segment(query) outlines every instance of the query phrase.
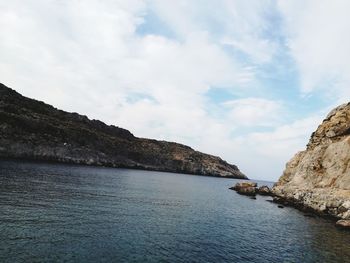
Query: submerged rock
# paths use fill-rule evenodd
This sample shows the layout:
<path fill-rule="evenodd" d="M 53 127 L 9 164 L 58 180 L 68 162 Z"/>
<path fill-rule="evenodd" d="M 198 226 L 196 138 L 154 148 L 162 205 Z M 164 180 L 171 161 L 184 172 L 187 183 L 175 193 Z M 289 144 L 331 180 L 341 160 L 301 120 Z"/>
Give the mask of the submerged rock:
<path fill-rule="evenodd" d="M 163 171 L 224 177 L 247 179 L 245 175 L 241 173 L 237 166 L 230 164 L 218 157 L 202 153 L 194 150 L 188 146 L 176 143 L 135 137 L 132 133 L 125 129 L 104 123 L 97 120 L 91 120 L 87 117 L 74 113 L 69 113 L 55 108 L 45 103 L 24 97 L 13 90 L 0 83 L 0 157 L 18 158 L 81 164 Z"/>
<path fill-rule="evenodd" d="M 350 220 L 350 103 L 341 105 L 332 111 L 312 135 L 306 149 L 296 154 L 287 164 L 282 176 L 272 189 L 272 193 L 276 196 L 292 205 L 302 209 L 309 209 L 314 212 L 323 215 L 328 215 L 337 218 Z"/>
<path fill-rule="evenodd" d="M 308 214 L 304 214 L 305 217 L 314 218 L 316 217 L 315 214 L 311 214 L 307 213 Z"/>

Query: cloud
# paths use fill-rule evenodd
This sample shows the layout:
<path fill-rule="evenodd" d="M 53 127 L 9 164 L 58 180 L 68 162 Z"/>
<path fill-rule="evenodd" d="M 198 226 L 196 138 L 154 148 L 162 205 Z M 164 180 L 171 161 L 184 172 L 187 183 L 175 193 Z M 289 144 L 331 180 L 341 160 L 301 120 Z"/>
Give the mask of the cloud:
<path fill-rule="evenodd" d="M 202 1 L 197 0 L 189 1 L 155 0 L 150 1 L 151 5 L 156 11 L 162 21 L 174 30 L 180 39 L 184 39 L 190 35 L 197 32 L 206 32 L 210 35 L 211 39 L 223 45 L 230 46 L 248 56 L 257 64 L 269 62 L 277 51 L 277 45 L 266 36 L 266 33 L 272 29 L 267 18 L 275 11 L 275 5 L 274 1 L 266 0 L 254 0 L 249 2 L 242 0 L 230 1 L 232 0 Z"/>
<path fill-rule="evenodd" d="M 350 7 L 350 2 L 345 0 L 325 1 L 327 0 L 293 1 L 278 1 L 279 9 L 283 15 L 284 19 L 284 29 L 287 39 L 287 43 L 291 54 L 295 60 L 300 72 L 302 86 L 301 86 L 303 94 L 311 94 L 314 92 L 324 92 L 325 96 L 330 97 L 335 99 L 337 103 L 350 95 L 350 52 L 349 48 L 350 44 L 350 37 L 349 33 L 350 21 L 348 18 L 348 11 Z"/>
<path fill-rule="evenodd" d="M 282 109 L 282 103 L 277 101 L 260 98 L 243 98 L 245 99 L 240 99 L 228 101 L 222 104 L 229 110 L 229 118 L 234 122 L 240 125 L 249 126 L 274 126 L 279 121 Z"/>
<path fill-rule="evenodd" d="M 225 45 L 231 46 L 236 49 L 239 50 L 244 53 L 249 55 L 256 64 L 265 63 L 270 62 L 270 61 L 273 57 L 277 51 L 277 45 L 273 42 L 271 42 L 265 39 L 257 39 L 249 37 L 245 37 L 245 38 L 238 40 L 227 38 L 222 39 L 222 44 Z"/>
<path fill-rule="evenodd" d="M 1 69 L 6 72 L 4 81 L 20 89 L 27 95 L 36 97 L 70 110 L 76 110 L 77 102 L 86 104 L 82 110 L 91 116 L 99 116 L 90 110 L 88 105 L 105 104 L 121 104 L 132 92 L 145 93 L 152 97 L 159 103 L 185 105 L 201 105 L 200 95 L 206 92 L 211 85 L 222 86 L 239 85 L 243 76 L 245 82 L 249 81 L 246 72 L 237 61 L 229 59 L 220 47 L 210 42 L 206 33 L 194 32 L 184 40 L 180 41 L 156 35 L 137 36 L 136 29 L 143 20 L 146 5 L 141 1 L 132 1 L 126 6 L 124 1 L 91 1 L 73 1 L 69 4 L 60 2 L 28 1 L 25 5 L 15 1 L 3 6 L 2 12 L 1 27 L 5 29 L 1 39 L 2 56 Z M 107 101 L 104 103 L 98 103 L 102 99 Z M 43 14 L 44 8 L 48 12 Z"/>
<path fill-rule="evenodd" d="M 323 118 L 318 115 L 315 115 L 295 121 L 288 124 L 282 124 L 275 127 L 270 131 L 258 132 L 254 132 L 242 135 L 226 142 L 226 147 L 222 147 L 231 153 L 232 159 L 236 160 L 240 164 L 240 168 L 249 175 L 250 174 L 256 176 L 253 178 L 258 178 L 273 181 L 279 176 L 281 175 L 287 161 L 292 158 L 293 155 L 299 151 L 304 150 L 311 134 L 317 127 Z"/>
<path fill-rule="evenodd" d="M 339 40 L 337 36 L 322 48 L 317 48 L 307 34 L 314 34 L 316 39 L 324 33 L 312 32 L 313 22 L 306 19 L 307 15 L 299 12 L 292 2 L 280 3 L 276 8 L 276 1 L 262 0 L 177 1 L 163 0 L 94 0 L 78 1 L 31 0 L 25 1 L 13 0 L 0 3 L 0 58 L 0 68 L 1 82 L 16 89 L 24 95 L 45 101 L 65 110 L 78 112 L 131 130 L 136 136 L 170 140 L 187 144 L 201 151 L 218 155 L 239 166 L 251 177 L 277 179 L 284 164 L 296 149 L 303 146 L 316 119 L 311 113 L 293 118 L 285 98 L 271 95 L 274 91 L 266 77 L 275 75 L 273 64 L 279 64 L 276 58 L 286 48 L 278 24 L 280 15 L 285 23 L 284 32 L 288 37 L 288 50 L 295 60 L 302 74 L 304 90 L 310 92 L 318 89 L 313 83 L 320 83 L 320 75 L 327 76 L 321 65 L 330 60 L 328 68 L 337 82 L 337 91 L 348 94 L 345 88 L 347 70 L 339 70 L 349 65 L 344 59 L 338 60 L 347 43 L 342 43 L 334 58 L 321 53 L 326 49 L 330 51 Z M 223 94 L 230 94 L 230 98 L 223 98 L 218 102 L 207 98 L 209 90 L 224 90 Z M 153 18 L 162 30 L 149 26 L 149 19 Z M 289 87 L 279 87 L 279 94 L 284 92 Z M 311 26 L 302 27 L 304 19 Z M 311 59 L 319 59 L 312 65 Z M 315 10 L 310 6 L 306 10 Z M 346 28 L 342 26 L 339 33 Z"/>

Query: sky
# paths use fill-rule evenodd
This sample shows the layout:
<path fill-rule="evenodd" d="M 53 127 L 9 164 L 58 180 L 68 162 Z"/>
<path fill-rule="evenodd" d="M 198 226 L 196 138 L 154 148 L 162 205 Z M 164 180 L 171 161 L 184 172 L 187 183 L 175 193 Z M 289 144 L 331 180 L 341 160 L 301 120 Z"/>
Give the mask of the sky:
<path fill-rule="evenodd" d="M 283 171 L 286 162 L 297 152 L 304 149 L 312 133 L 330 110 L 338 105 L 349 101 L 350 91 L 350 1 L 343 0 L 166 0 L 12 0 L 0 2 L 0 82 L 29 97 L 44 101 L 66 111 L 77 112 L 129 130 L 136 136 L 172 141 L 188 145 L 197 150 L 216 155 L 238 166 L 249 178 L 276 181 Z"/>

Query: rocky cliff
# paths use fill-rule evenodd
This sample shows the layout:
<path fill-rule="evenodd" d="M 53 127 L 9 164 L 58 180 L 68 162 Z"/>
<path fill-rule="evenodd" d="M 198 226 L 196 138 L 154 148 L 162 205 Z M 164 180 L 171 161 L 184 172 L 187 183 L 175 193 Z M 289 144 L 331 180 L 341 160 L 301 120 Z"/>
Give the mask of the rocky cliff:
<path fill-rule="evenodd" d="M 0 83 L 0 157 L 29 159 L 104 166 L 134 168 L 150 170 L 174 172 L 246 179 L 245 175 L 240 172 L 237 166 L 229 164 L 218 157 L 196 151 L 187 146 L 176 143 L 138 138 L 127 130 L 114 126 L 109 126 L 98 120 L 91 120 L 84 116 L 74 113 L 69 113 L 55 108 L 42 102 L 24 97 Z"/>
<path fill-rule="evenodd" d="M 312 135 L 308 144 L 307 149 L 298 153 L 287 163 L 285 171 L 273 189 L 273 193 L 279 198 L 295 206 L 313 210 L 321 214 L 328 215 L 338 218 L 346 219 L 350 219 L 350 103 L 339 106 L 331 111 L 324 121 Z"/>

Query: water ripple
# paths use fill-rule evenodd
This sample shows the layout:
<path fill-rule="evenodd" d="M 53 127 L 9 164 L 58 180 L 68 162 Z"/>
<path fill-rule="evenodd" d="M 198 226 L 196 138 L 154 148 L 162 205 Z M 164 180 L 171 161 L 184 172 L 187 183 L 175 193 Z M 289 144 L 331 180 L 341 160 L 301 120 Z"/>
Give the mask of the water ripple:
<path fill-rule="evenodd" d="M 0 161 L 0 262 L 250 262 L 350 262 L 350 233 L 335 228 L 333 222 L 318 218 L 306 218 L 302 213 L 291 208 L 279 209 L 264 197 L 253 200 L 238 195 L 234 192 L 227 189 L 235 180 L 165 173 L 91 167 Z"/>

